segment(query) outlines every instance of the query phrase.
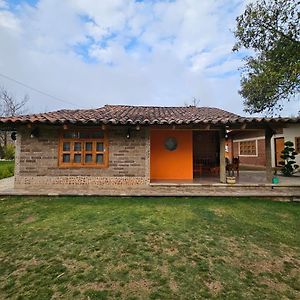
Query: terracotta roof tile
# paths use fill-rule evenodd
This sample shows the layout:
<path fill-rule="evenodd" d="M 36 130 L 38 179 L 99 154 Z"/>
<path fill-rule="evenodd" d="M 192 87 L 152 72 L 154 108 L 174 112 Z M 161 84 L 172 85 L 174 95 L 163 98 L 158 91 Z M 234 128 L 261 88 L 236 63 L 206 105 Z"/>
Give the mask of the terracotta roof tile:
<path fill-rule="evenodd" d="M 27 123 L 36 123 L 59 124 L 72 123 L 89 124 L 154 124 L 221 124 L 252 122 L 268 122 L 279 121 L 288 122 L 290 121 L 299 122 L 300 118 L 276 118 L 272 119 L 260 118 L 245 118 L 218 108 L 189 106 L 185 107 L 166 107 L 144 106 L 107 105 L 103 107 L 95 109 L 67 110 L 61 110 L 53 112 L 0 118 L 0 123 L 14 124 Z"/>

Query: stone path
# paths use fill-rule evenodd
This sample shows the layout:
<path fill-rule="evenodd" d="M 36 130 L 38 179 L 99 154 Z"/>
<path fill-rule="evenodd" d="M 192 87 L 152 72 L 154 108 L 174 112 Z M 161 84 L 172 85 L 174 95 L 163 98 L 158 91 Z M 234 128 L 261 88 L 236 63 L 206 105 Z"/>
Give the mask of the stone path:
<path fill-rule="evenodd" d="M 14 177 L 8 177 L 10 178 L 5 178 L 0 180 L 0 193 L 7 191 L 13 191 L 14 189 Z"/>

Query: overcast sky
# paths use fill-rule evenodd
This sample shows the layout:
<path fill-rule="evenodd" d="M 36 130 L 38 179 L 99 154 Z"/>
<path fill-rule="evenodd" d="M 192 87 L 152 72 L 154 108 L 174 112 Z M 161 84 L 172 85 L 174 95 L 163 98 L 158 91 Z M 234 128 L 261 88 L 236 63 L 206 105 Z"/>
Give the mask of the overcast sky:
<path fill-rule="evenodd" d="M 200 106 L 210 106 L 219 107 L 240 114 L 244 114 L 242 100 L 238 93 L 240 77 L 238 68 L 242 66 L 244 53 L 232 53 L 234 41 L 232 31 L 235 25 L 235 19 L 243 10 L 248 1 L 238 0 L 111 0 L 10 0 L 0 0 L 0 73 L 65 101 L 63 102 L 40 94 L 0 76 L 0 85 L 10 91 L 18 98 L 28 93 L 30 99 L 29 106 L 30 112 L 41 112 L 66 108 L 84 108 L 99 107 L 105 104 L 117 104 L 179 106 L 191 101 L 195 97 L 200 100 Z M 287 105 L 283 114 L 288 115 L 299 111 L 299 99 Z"/>

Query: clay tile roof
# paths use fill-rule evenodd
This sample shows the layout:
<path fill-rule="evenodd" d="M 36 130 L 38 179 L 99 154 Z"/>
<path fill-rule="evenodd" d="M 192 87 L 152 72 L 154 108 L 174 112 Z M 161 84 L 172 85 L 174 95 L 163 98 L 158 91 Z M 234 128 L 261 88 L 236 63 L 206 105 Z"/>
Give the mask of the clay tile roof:
<path fill-rule="evenodd" d="M 92 124 L 143 124 L 147 125 L 152 124 L 224 124 L 250 122 L 288 122 L 292 120 L 294 122 L 299 122 L 300 118 L 277 118 L 273 119 L 255 118 L 245 118 L 218 108 L 189 106 L 185 107 L 132 106 L 118 105 L 106 105 L 100 108 L 94 109 L 66 110 L 61 110 L 53 112 L 0 118 L 0 124 L 44 123 L 49 124 L 63 124 L 67 123 Z"/>

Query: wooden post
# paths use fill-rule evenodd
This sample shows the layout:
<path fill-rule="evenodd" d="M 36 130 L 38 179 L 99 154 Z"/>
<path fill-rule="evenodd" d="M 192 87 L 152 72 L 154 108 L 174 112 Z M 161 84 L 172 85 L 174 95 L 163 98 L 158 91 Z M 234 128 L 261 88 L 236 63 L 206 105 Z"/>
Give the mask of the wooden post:
<path fill-rule="evenodd" d="M 226 183 L 226 169 L 225 152 L 225 129 L 219 131 L 220 151 L 220 182 L 222 183 Z"/>
<path fill-rule="evenodd" d="M 271 139 L 273 135 L 273 132 L 271 128 L 267 127 L 266 129 L 265 127 L 265 150 L 266 168 L 266 178 L 268 183 L 271 183 L 272 181 L 273 173 L 272 168 L 271 149 Z"/>

